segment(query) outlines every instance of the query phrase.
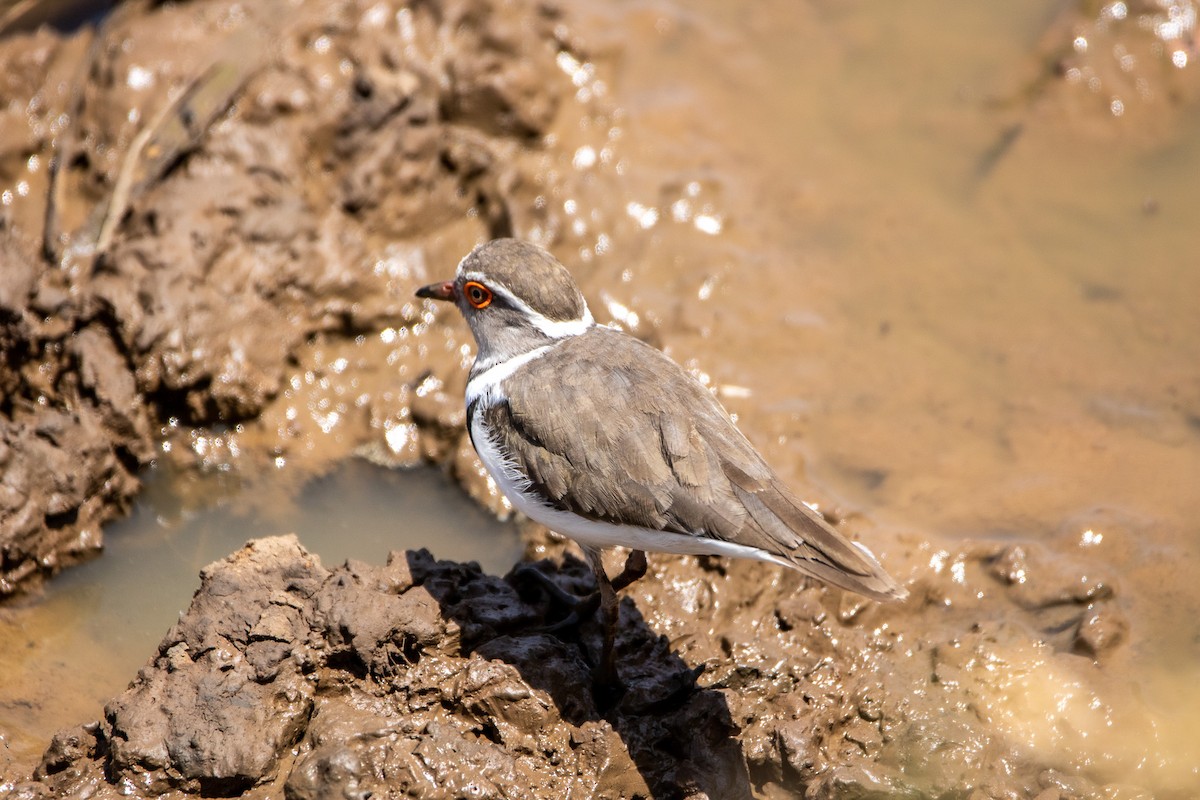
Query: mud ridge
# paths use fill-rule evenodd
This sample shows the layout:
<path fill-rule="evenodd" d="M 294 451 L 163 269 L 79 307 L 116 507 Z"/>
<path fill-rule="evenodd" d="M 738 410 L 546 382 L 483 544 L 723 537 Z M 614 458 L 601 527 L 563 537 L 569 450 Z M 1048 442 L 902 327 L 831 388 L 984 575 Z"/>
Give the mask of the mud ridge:
<path fill-rule="evenodd" d="M 418 5 L 241 3 L 213 1 L 162 5 L 123 4 L 95 28 L 64 35 L 47 28 L 7 36 L 0 47 L 0 176 L 21 180 L 21 193 L 0 207 L 0 251 L 5 273 L 0 302 L 0 597 L 102 547 L 102 524 L 125 512 L 139 485 L 136 474 L 156 456 L 159 444 L 180 429 L 232 428 L 257 419 L 287 385 L 308 345 L 324 336 L 352 340 L 357 334 L 423 322 L 411 292 L 424 276 L 425 259 L 451 262 L 482 236 L 512 233 L 509 205 L 531 206 L 517 159 L 497 156 L 536 145 L 556 113 L 566 80 L 554 80 L 555 12 L 534 3 L 497 12 L 486 2 L 452 0 Z M 372 425 L 401 420 L 444 440 L 446 431 L 410 418 L 411 394 L 373 405 Z M 455 361 L 413 349 L 404 362 L 450 373 Z M 278 431 L 253 451 L 262 462 L 289 455 Z M 448 444 L 427 444 L 419 452 L 447 451 Z M 392 376 L 407 368 L 391 361 Z M 190 454 L 204 466 L 207 453 Z"/>

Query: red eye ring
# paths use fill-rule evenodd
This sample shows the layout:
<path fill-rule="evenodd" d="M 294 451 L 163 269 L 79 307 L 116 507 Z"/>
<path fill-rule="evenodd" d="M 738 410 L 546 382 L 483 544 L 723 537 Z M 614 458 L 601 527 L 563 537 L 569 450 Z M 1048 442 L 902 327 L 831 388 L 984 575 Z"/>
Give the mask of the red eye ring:
<path fill-rule="evenodd" d="M 479 282 L 473 281 L 465 283 L 463 289 L 464 295 L 470 305 L 476 309 L 484 309 L 492 302 L 493 296 L 492 291 Z"/>

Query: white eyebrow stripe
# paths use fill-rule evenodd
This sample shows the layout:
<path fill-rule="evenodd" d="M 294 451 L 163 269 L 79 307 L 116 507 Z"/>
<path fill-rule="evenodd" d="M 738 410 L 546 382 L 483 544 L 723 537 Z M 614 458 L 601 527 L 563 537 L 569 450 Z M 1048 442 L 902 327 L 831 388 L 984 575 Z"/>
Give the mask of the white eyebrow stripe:
<path fill-rule="evenodd" d="M 578 319 L 562 321 L 551 319 L 536 311 L 501 284 L 497 284 L 481 273 L 473 272 L 461 273 L 460 277 L 468 281 L 477 281 L 485 285 L 524 315 L 534 327 L 549 338 L 559 339 L 582 334 L 595 325 L 593 316 L 584 300 L 584 314 Z"/>

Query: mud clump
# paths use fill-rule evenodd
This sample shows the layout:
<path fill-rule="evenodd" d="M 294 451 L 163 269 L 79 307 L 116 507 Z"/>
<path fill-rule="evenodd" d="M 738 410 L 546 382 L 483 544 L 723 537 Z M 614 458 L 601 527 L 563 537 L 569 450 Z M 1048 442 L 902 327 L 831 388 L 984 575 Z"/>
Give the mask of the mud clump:
<path fill-rule="evenodd" d="M 60 318 L 46 315 L 59 298 L 43 267 L 25 256 L 10 241 L 3 254 L 5 277 L 0 297 L 0 451 L 0 596 L 11 593 L 22 581 L 94 552 L 101 544 L 100 524 L 125 511 L 138 485 L 134 470 L 151 456 L 149 415 L 118 345 L 102 326 L 74 326 Z"/>
<path fill-rule="evenodd" d="M 748 796 L 745 771 L 722 692 L 693 686 L 694 674 L 626 607 L 623 650 L 642 656 L 634 672 L 642 689 L 605 706 L 593 691 L 588 647 L 534 630 L 544 610 L 526 601 L 510 582 L 482 574 L 476 566 L 434 561 L 426 552 L 394 554 L 385 568 L 353 563 L 328 571 L 291 537 L 261 540 L 206 570 L 192 606 L 161 642 L 157 655 L 124 694 L 108 704 L 102 721 L 57 736 L 31 783 L 16 787 L 17 796 L 116 796 L 127 786 L 142 794 L 283 792 L 289 798 L 392 796 L 563 797 Z M 671 744 L 684 736 L 688 744 L 682 753 Z M 599 633 L 588 626 L 584 638 L 594 641 Z"/>

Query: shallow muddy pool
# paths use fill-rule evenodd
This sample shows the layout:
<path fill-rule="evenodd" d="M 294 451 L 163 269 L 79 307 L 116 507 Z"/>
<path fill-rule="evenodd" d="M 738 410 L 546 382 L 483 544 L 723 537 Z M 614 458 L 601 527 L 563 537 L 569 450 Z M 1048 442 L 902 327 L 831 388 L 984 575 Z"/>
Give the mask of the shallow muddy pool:
<path fill-rule="evenodd" d="M 201 477 L 151 470 L 131 517 L 108 527 L 104 555 L 61 575 L 36 596 L 23 598 L 0 609 L 0 736 L 16 760 L 34 763 L 55 731 L 76 724 L 122 690 L 154 652 L 162 636 L 191 601 L 200 569 L 238 549 L 249 539 L 295 532 L 303 546 L 331 567 L 351 558 L 381 564 L 390 552 L 427 547 L 436 558 L 476 562 L 492 573 L 503 574 L 520 558 L 521 546 L 515 529 L 465 499 L 462 490 L 434 468 L 391 470 L 356 459 L 344 462 L 329 475 L 310 481 L 295 500 L 285 479 L 260 481 L 250 498 L 225 473 Z M 205 497 L 205 506 L 194 507 L 196 497 Z"/>

